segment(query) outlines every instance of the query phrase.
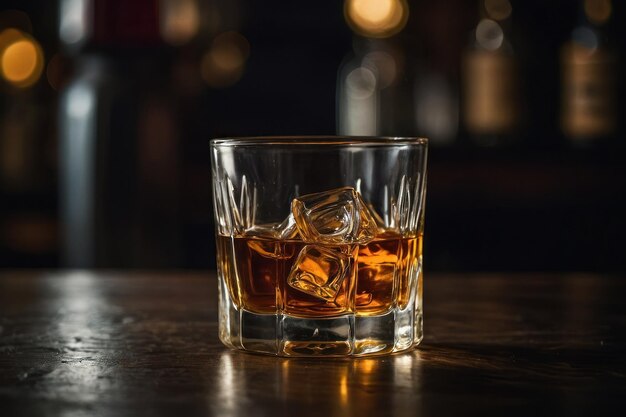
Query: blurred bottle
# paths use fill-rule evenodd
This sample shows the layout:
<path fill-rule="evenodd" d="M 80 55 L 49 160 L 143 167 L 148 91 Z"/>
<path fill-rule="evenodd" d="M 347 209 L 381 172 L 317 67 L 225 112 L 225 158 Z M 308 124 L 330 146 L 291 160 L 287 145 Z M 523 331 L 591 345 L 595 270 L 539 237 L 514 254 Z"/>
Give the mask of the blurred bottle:
<path fill-rule="evenodd" d="M 462 68 L 463 90 L 463 115 L 465 126 L 473 141 L 480 146 L 492 146 L 509 144 L 515 141 L 517 129 L 521 118 L 519 79 L 515 52 L 511 42 L 512 18 L 513 9 L 509 0 L 479 0 L 480 20 L 473 31 L 471 44 L 464 54 Z"/>
<path fill-rule="evenodd" d="M 346 0 L 344 11 L 347 23 L 354 32 L 353 51 L 346 56 L 338 71 L 337 94 L 337 130 L 340 135 L 389 135 L 393 136 L 406 135 L 415 135 L 415 129 L 410 79 L 410 65 L 400 40 L 395 36 L 405 28 L 409 13 L 409 6 L 405 0 L 390 0 L 383 2 L 375 0 Z"/>
<path fill-rule="evenodd" d="M 379 109 L 379 94 L 376 76 L 370 69 L 361 65 L 361 57 L 357 55 L 353 57 L 347 57 L 339 70 L 337 88 L 337 133 L 341 135 L 356 136 L 374 136 L 380 133 Z"/>
<path fill-rule="evenodd" d="M 415 121 L 418 132 L 428 138 L 430 143 L 436 146 L 440 145 L 445 146 L 452 145 L 457 137 L 459 121 L 459 106 L 458 87 L 454 80 L 444 73 L 433 71 L 419 72 L 414 85 Z"/>
<path fill-rule="evenodd" d="M 129 2 L 122 0 L 61 0 L 60 5 L 60 39 L 74 62 L 74 73 L 61 94 L 59 109 L 60 201 L 63 234 L 63 265 L 73 267 L 175 266 L 179 261 L 180 245 L 180 219 L 178 213 L 179 146 L 175 102 L 169 89 L 170 55 L 161 47 L 157 0 L 140 0 Z"/>
<path fill-rule="evenodd" d="M 344 135 L 364 136 L 381 135 L 398 135 L 407 134 L 412 128 L 410 108 L 410 90 L 405 84 L 403 75 L 405 68 L 405 58 L 402 50 L 398 45 L 387 40 L 376 40 L 356 37 L 354 41 L 354 52 L 348 55 L 339 69 L 337 94 L 338 106 L 338 133 Z"/>
<path fill-rule="evenodd" d="M 616 57 L 614 51 L 607 42 L 607 29 L 612 12 L 611 0 L 580 0 L 579 21 L 577 26 L 573 31 L 570 40 L 564 44 L 561 51 L 562 91 L 561 126 L 565 134 L 575 144 L 586 144 L 607 140 L 613 137 L 616 129 Z"/>
<path fill-rule="evenodd" d="M 464 0 L 449 0 L 445 2 L 428 1 L 420 3 L 418 12 L 413 15 L 415 25 L 412 31 L 416 36 L 418 44 L 409 48 L 410 52 L 415 58 L 415 78 L 413 88 L 413 95 L 415 111 L 415 123 L 418 132 L 429 138 L 429 144 L 436 146 L 450 146 L 458 140 L 460 109 L 460 87 L 459 78 L 461 50 L 466 46 L 463 39 L 468 26 L 474 23 L 471 17 L 471 6 Z"/>

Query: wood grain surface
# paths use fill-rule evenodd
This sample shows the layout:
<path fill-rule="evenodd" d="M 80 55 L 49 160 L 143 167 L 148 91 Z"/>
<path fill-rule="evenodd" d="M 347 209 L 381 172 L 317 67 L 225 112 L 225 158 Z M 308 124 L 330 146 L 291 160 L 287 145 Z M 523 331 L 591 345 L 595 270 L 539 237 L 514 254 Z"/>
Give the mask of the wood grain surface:
<path fill-rule="evenodd" d="M 367 359 L 284 359 L 229 351 L 217 340 L 216 281 L 214 273 L 42 272 L 0 272 L 0 416 L 86 416 L 159 415 L 274 416 L 376 415 L 421 416 L 462 415 L 595 415 L 612 412 L 626 402 L 626 279 L 595 275 L 425 275 L 425 338 L 421 346 L 411 353 Z"/>

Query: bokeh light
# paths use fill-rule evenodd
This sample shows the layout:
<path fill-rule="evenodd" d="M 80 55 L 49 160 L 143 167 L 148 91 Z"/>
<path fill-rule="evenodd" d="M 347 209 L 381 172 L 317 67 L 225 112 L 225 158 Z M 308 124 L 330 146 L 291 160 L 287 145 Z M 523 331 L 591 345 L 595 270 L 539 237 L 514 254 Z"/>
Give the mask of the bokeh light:
<path fill-rule="evenodd" d="M 339 133 L 347 135 L 361 136 L 376 135 L 378 132 L 379 123 L 378 116 L 378 104 L 377 83 L 376 74 L 369 68 L 362 66 L 358 66 L 355 68 L 350 68 L 346 70 L 345 80 L 342 82 L 339 109 L 340 114 L 339 123 Z"/>
<path fill-rule="evenodd" d="M 198 32 L 200 25 L 200 21 L 199 8 L 197 0 L 160 0 L 160 29 L 161 35 L 166 42 L 172 45 L 179 46 L 189 42 Z"/>
<path fill-rule="evenodd" d="M 30 86 L 36 82 L 40 77 L 43 70 L 44 63 L 42 50 L 38 42 L 29 36 L 14 29 L 6 29 L 0 36 L 0 73 L 7 82 L 17 87 L 22 88 Z"/>
<path fill-rule="evenodd" d="M 381 90 L 392 85 L 396 80 L 398 72 L 398 64 L 392 55 L 383 51 L 372 51 L 363 58 L 363 66 L 375 72 L 378 85 Z"/>
<path fill-rule="evenodd" d="M 91 28 L 90 28 L 93 12 L 93 5 L 91 0 L 61 0 L 59 6 L 60 10 L 59 33 L 60 38 L 67 46 L 77 46 L 84 42 L 90 35 Z"/>
<path fill-rule="evenodd" d="M 210 48 L 204 55 L 201 62 L 201 72 L 203 80 L 210 86 L 216 88 L 222 88 L 230 86 L 236 83 L 242 76 L 249 53 L 249 45 L 247 40 L 240 34 L 232 31 L 219 34 L 213 41 Z"/>
<path fill-rule="evenodd" d="M 391 36 L 401 31 L 404 27 L 408 19 L 409 9 L 406 0 L 346 0 L 344 10 L 346 20 L 352 29 L 356 32 L 367 37 L 382 38 Z"/>
<path fill-rule="evenodd" d="M 376 76 L 369 68 L 363 67 L 358 67 L 351 71 L 346 78 L 346 83 L 347 93 L 349 97 L 357 99 L 366 99 L 370 97 L 375 93 L 376 87 Z"/>
<path fill-rule="evenodd" d="M 593 23 L 598 24 L 603 24 L 607 22 L 610 17 L 612 13 L 612 5 L 611 0 L 584 0 L 584 7 L 585 13 L 588 19 Z"/>
<path fill-rule="evenodd" d="M 475 35 L 478 45 L 482 48 L 490 51 L 494 51 L 498 49 L 502 46 L 504 39 L 504 33 L 501 26 L 496 21 L 489 19 L 482 19 L 476 27 Z"/>
<path fill-rule="evenodd" d="M 485 11 L 490 18 L 495 20 L 500 21 L 507 19 L 511 15 L 512 11 L 512 7 L 509 0 L 485 0 L 484 5 Z"/>

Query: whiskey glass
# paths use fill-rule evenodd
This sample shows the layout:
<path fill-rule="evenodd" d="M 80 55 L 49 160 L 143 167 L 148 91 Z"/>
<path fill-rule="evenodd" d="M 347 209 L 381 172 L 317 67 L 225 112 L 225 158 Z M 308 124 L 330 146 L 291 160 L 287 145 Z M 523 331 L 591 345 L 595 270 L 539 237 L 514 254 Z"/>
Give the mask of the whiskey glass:
<path fill-rule="evenodd" d="M 289 137 L 259 137 L 215 139 L 211 141 L 213 191 L 217 249 L 217 270 L 219 290 L 219 338 L 229 348 L 281 356 L 365 356 L 405 351 L 419 344 L 423 337 L 422 272 L 422 251 L 426 181 L 427 139 L 398 137 L 293 136 Z"/>

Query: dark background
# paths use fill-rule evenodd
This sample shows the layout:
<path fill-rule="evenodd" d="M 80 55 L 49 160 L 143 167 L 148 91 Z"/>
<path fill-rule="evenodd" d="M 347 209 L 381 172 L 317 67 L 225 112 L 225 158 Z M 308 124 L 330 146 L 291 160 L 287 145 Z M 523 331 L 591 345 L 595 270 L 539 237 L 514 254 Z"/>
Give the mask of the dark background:
<path fill-rule="evenodd" d="M 148 0 L 96 2 L 95 36 L 78 49 L 65 48 L 58 37 L 59 2 L 3 1 L 0 7 L 2 29 L 12 27 L 10 10 L 25 11 L 33 26 L 25 29 L 42 45 L 46 65 L 42 77 L 32 87 L 20 89 L 3 82 L 0 109 L 2 121 L 1 152 L 11 156 L 0 160 L 0 267 L 73 267 L 205 268 L 215 266 L 208 139 L 213 137 L 251 135 L 336 134 L 338 71 L 353 53 L 353 44 L 364 41 L 353 34 L 343 16 L 343 2 L 215 1 L 199 2 L 204 10 L 198 34 L 184 45 L 170 46 L 157 36 L 158 2 Z M 581 20 L 580 4 L 572 0 L 549 1 L 511 1 L 513 12 L 509 36 L 519 65 L 523 122 L 501 146 L 479 146 L 461 121 L 452 143 L 444 146 L 433 142 L 430 151 L 425 253 L 427 269 L 448 271 L 501 270 L 625 271 L 626 193 L 624 85 L 623 76 L 616 82 L 618 125 L 609 136 L 580 145 L 565 137 L 559 126 L 561 82 L 559 51 Z M 102 116 L 92 140 L 106 142 L 111 147 L 97 152 L 98 179 L 94 184 L 98 196 L 95 232 L 96 255 L 88 264 L 76 265 L 66 259 L 67 219 L 61 215 L 62 136 L 59 125 L 60 100 L 93 57 L 106 63 L 100 71 L 108 76 L 103 95 L 109 98 L 106 117 Z M 445 2 L 409 1 L 409 21 L 401 33 L 385 41 L 401 50 L 407 61 L 406 79 L 422 68 L 433 68 L 448 77 L 453 87 L 460 91 L 461 56 L 471 46 L 472 32 L 480 18 L 477 2 L 457 0 Z M 204 82 L 199 73 L 203 55 L 220 32 L 235 30 L 248 39 L 249 53 L 240 78 L 233 85 L 216 87 Z M 625 8 L 623 2 L 615 1 L 605 37 L 618 55 L 617 74 L 623 74 Z M 422 135 L 415 125 L 401 122 L 388 124 L 380 133 L 388 135 Z M 150 109 L 158 138 L 150 144 L 150 129 L 142 125 L 143 109 Z M 210 23 L 214 10 L 220 10 L 218 23 Z M 157 148 L 155 158 L 145 156 Z"/>

